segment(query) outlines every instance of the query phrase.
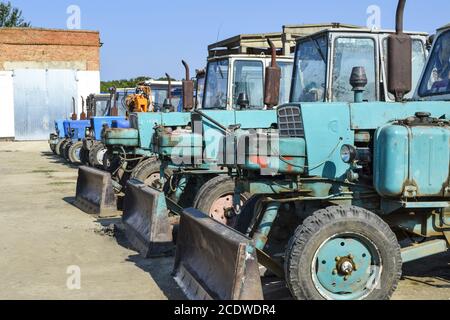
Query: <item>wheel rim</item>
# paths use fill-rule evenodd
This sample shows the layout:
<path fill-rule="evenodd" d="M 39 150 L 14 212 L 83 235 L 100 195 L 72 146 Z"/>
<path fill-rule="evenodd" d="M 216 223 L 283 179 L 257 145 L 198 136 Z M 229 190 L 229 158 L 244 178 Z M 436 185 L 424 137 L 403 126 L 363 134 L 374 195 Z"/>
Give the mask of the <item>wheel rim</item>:
<path fill-rule="evenodd" d="M 145 179 L 144 183 L 149 186 L 155 187 L 160 180 L 160 174 L 159 172 L 155 172 L 151 174 Z"/>
<path fill-rule="evenodd" d="M 209 211 L 209 215 L 214 219 L 222 223 L 227 225 L 231 225 L 234 219 L 227 217 L 227 213 L 234 209 L 233 194 L 225 194 L 216 199 L 212 204 Z M 244 200 L 241 198 L 240 202 L 240 206 L 244 205 L 243 204 Z"/>
<path fill-rule="evenodd" d="M 311 271 L 313 283 L 323 298 L 331 300 L 354 300 L 363 299 L 369 295 L 379 284 L 382 268 L 382 262 L 380 253 L 375 244 L 363 235 L 355 233 L 342 233 L 329 238 L 323 242 L 316 252 L 312 262 Z"/>
<path fill-rule="evenodd" d="M 96 159 L 99 165 L 102 165 L 103 164 L 103 160 L 104 156 L 107 151 L 107 150 L 108 149 L 104 148 L 102 149 L 97 152 Z"/>

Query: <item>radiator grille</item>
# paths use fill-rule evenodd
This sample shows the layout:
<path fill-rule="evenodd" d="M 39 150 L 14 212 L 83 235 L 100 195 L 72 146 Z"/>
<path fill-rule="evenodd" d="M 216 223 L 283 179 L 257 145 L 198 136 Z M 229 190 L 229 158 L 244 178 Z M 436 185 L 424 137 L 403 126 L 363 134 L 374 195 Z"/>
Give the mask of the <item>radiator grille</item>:
<path fill-rule="evenodd" d="M 304 137 L 304 132 L 301 114 L 300 108 L 297 106 L 283 106 L 278 109 L 278 123 L 279 133 L 280 137 Z"/>

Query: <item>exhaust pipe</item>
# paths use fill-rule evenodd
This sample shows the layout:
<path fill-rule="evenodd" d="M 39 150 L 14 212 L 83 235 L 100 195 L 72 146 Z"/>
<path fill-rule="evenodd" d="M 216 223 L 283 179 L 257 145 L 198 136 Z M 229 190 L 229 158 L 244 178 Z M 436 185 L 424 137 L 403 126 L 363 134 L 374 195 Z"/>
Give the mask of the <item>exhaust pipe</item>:
<path fill-rule="evenodd" d="M 172 92 L 171 94 L 172 89 L 171 78 L 169 74 L 167 73 L 165 73 L 166 77 L 168 80 L 168 90 L 166 99 L 164 100 L 163 107 L 163 112 L 172 112 L 174 111 L 174 107 L 172 104 Z"/>
<path fill-rule="evenodd" d="M 395 100 L 399 102 L 403 101 L 404 97 L 412 88 L 412 41 L 410 36 L 404 33 L 403 28 L 404 12 L 406 0 L 399 0 L 396 13 L 396 34 L 388 36 L 388 91 L 395 96 Z"/>
<path fill-rule="evenodd" d="M 183 66 L 184 64 L 186 74 L 185 75 L 185 80 L 182 81 L 183 101 L 183 108 L 185 111 L 189 111 L 193 109 L 194 105 L 194 81 L 190 80 L 190 71 L 189 66 L 183 59 L 182 61 Z"/>
<path fill-rule="evenodd" d="M 117 93 L 117 89 L 114 87 L 112 87 L 109 89 L 112 100 L 112 106 L 110 112 L 110 116 L 118 116 L 118 111 L 117 102 L 118 98 Z"/>
<path fill-rule="evenodd" d="M 81 96 L 82 104 L 82 111 L 80 115 L 80 120 L 86 120 L 87 118 L 85 111 L 85 101 L 83 96 Z"/>
<path fill-rule="evenodd" d="M 78 118 L 76 110 L 76 104 L 75 99 L 76 98 L 72 97 L 72 101 L 73 111 L 71 116 L 71 120 L 75 120 L 74 121 L 78 120 Z"/>
<path fill-rule="evenodd" d="M 269 39 L 267 39 L 271 52 L 271 65 L 268 67 L 266 67 L 265 88 L 264 97 L 264 103 L 267 107 L 267 109 L 271 109 L 279 103 L 280 84 L 281 76 L 281 68 L 277 65 L 276 58 L 276 48 L 273 42 Z"/>

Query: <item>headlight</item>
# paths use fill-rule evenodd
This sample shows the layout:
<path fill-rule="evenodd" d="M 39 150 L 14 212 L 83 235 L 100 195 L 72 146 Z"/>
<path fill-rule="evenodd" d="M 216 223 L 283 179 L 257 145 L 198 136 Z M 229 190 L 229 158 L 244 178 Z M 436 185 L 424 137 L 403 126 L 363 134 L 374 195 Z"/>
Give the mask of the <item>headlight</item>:
<path fill-rule="evenodd" d="M 340 153 L 341 158 L 344 163 L 349 163 L 353 162 L 356 158 L 357 152 L 356 153 L 356 149 L 354 146 L 348 145 L 347 144 L 342 146 Z"/>

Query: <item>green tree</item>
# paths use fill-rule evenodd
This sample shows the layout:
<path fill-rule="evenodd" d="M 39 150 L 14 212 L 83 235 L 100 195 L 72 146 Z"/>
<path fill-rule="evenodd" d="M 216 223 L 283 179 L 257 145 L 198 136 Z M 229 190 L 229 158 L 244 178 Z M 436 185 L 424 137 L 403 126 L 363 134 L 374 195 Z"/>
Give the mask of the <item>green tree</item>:
<path fill-rule="evenodd" d="M 21 10 L 17 8 L 12 6 L 11 2 L 7 1 L 9 2 L 4 3 L 0 3 L 0 27 L 29 27 L 31 26 L 30 22 L 26 22 L 22 16 L 22 12 Z"/>

